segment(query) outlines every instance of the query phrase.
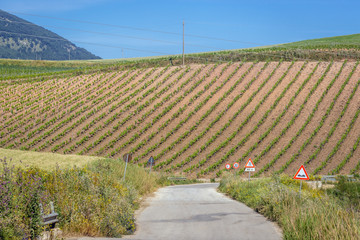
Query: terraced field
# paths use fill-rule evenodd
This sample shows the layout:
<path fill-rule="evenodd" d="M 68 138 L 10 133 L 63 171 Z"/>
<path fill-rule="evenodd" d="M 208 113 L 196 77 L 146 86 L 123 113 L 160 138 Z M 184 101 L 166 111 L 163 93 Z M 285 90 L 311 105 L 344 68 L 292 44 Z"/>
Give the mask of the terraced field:
<path fill-rule="evenodd" d="M 156 163 L 155 169 L 196 176 L 213 177 L 222 173 L 226 163 L 238 162 L 242 165 L 251 157 L 257 167 L 256 175 L 267 175 L 272 172 L 284 172 L 292 175 L 301 164 L 305 164 L 308 172 L 315 174 L 359 173 L 360 139 L 360 67 L 358 63 L 349 61 L 327 62 L 281 62 L 243 62 L 201 65 L 197 64 L 184 67 L 163 67 L 144 69 L 140 68 L 108 73 L 99 73 L 41 81 L 26 82 L 0 86 L 0 147 L 71 154 L 94 155 L 121 158 L 124 153 L 131 152 L 135 163 L 144 164 L 152 155 Z"/>

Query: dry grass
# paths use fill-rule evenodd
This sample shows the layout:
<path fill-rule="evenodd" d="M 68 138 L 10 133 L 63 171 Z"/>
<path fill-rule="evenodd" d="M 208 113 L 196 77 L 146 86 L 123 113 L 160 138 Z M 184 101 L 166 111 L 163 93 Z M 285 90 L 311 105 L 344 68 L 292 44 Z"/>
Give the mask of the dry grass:
<path fill-rule="evenodd" d="M 17 150 L 4 149 L 0 148 L 0 158 L 12 159 L 12 164 L 16 166 L 23 167 L 37 167 L 43 170 L 54 170 L 58 165 L 62 169 L 74 167 L 74 166 L 79 167 L 83 167 L 88 164 L 95 161 L 101 159 L 105 159 L 100 157 L 85 156 L 75 155 L 63 155 L 54 153 L 40 152 L 27 151 Z M 2 168 L 0 165 L 0 171 Z"/>

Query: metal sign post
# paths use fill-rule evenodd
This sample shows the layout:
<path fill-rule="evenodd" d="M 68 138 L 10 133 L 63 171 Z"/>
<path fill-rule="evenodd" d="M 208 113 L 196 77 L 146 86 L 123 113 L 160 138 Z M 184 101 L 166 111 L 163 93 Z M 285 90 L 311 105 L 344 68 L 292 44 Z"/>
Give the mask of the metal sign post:
<path fill-rule="evenodd" d="M 248 171 L 249 173 L 249 177 L 248 179 L 250 185 L 250 180 L 251 172 L 254 171 L 255 171 L 255 166 L 251 159 L 249 159 L 245 166 L 245 171 Z"/>
<path fill-rule="evenodd" d="M 306 171 L 304 166 L 302 164 L 301 166 L 293 178 L 293 179 L 302 180 L 309 180 L 309 177 Z M 300 181 L 299 195 L 300 199 L 301 197 L 302 181 Z"/>
<path fill-rule="evenodd" d="M 154 164 L 154 158 L 151 156 L 148 161 L 148 166 L 150 163 L 150 168 L 149 173 L 151 173 L 151 169 L 153 164 Z"/>
<path fill-rule="evenodd" d="M 131 154 L 127 154 L 129 153 L 125 154 L 124 153 L 123 158 L 126 163 L 124 172 L 123 181 L 125 181 L 126 172 L 127 168 L 128 161 L 131 160 Z"/>
<path fill-rule="evenodd" d="M 238 162 L 235 162 L 233 165 L 234 170 L 235 168 L 234 175 L 235 176 L 236 176 L 236 172 L 237 170 L 240 166 Z"/>
<path fill-rule="evenodd" d="M 228 162 L 225 166 L 226 169 L 229 170 L 231 169 L 231 166 Z"/>
<path fill-rule="evenodd" d="M 250 182 L 251 172 L 255 171 L 255 168 L 245 168 L 245 172 L 249 172 L 249 176 L 248 178 L 249 184 Z"/>

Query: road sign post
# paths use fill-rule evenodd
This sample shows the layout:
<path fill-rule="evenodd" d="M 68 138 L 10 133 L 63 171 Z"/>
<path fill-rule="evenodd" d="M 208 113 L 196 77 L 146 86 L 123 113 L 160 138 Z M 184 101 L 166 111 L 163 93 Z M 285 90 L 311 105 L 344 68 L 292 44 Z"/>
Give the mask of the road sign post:
<path fill-rule="evenodd" d="M 128 154 L 125 154 L 124 153 L 123 158 L 126 163 L 124 172 L 123 181 L 125 181 L 126 172 L 127 168 L 128 161 L 130 161 L 132 157 L 131 158 L 131 154 L 127 153 Z"/>
<path fill-rule="evenodd" d="M 234 170 L 235 168 L 234 175 L 235 177 L 236 175 L 236 171 L 240 166 L 241 165 L 237 162 L 236 161 L 233 165 Z"/>
<path fill-rule="evenodd" d="M 301 166 L 293 178 L 293 179 L 302 180 L 309 180 L 309 177 L 306 171 L 304 166 L 302 164 Z M 300 197 L 301 197 L 302 181 L 300 181 L 299 196 Z"/>
<path fill-rule="evenodd" d="M 231 169 L 231 166 L 228 162 L 225 166 L 226 169 L 229 170 Z"/>
<path fill-rule="evenodd" d="M 251 159 L 251 157 L 246 164 L 245 167 L 245 171 L 248 171 L 249 173 L 249 178 L 248 180 L 250 184 L 250 182 L 251 172 L 254 171 L 255 171 L 255 166 Z"/>
<path fill-rule="evenodd" d="M 238 164 L 240 163 L 236 162 L 233 164 L 233 168 L 236 169 L 238 169 L 240 165 Z"/>
<path fill-rule="evenodd" d="M 154 158 L 151 156 L 148 161 L 148 166 L 150 163 L 150 168 L 149 173 L 151 173 L 151 169 L 153 164 L 154 164 Z"/>

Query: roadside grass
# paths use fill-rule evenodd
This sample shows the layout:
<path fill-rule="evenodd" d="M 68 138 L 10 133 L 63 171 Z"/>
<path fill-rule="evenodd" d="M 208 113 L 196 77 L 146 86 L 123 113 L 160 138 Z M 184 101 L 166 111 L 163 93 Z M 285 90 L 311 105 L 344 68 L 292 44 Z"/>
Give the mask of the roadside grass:
<path fill-rule="evenodd" d="M 1 164 L 3 169 L 0 175 L 0 239 L 25 239 L 29 237 L 33 239 L 39 236 L 44 229 L 41 225 L 41 220 L 39 202 L 43 205 L 46 212 L 50 211 L 49 202 L 54 201 L 55 210 L 59 215 L 59 221 L 58 225 L 66 235 L 70 234 L 92 236 L 120 237 L 124 234 L 132 234 L 135 229 L 134 211 L 139 205 L 140 197 L 150 193 L 160 186 L 162 177 L 155 173 L 149 174 L 147 170 L 128 163 L 125 182 L 123 177 L 125 162 L 111 159 L 101 159 L 89 161 L 85 164 L 69 168 L 64 165 L 51 169 L 52 163 L 45 169 L 41 169 L 33 165 L 26 168 L 16 167 L 10 162 L 2 157 Z"/>
<path fill-rule="evenodd" d="M 360 233 L 360 216 L 359 208 L 352 203 L 356 201 L 356 196 L 354 196 L 353 201 L 340 197 L 346 195 L 337 184 L 334 189 L 337 189 L 338 196 L 330 190 L 316 189 L 311 189 L 305 182 L 302 186 L 301 197 L 299 197 L 299 181 L 294 180 L 289 177 L 284 175 L 261 179 L 252 180 L 250 183 L 233 176 L 227 174 L 222 180 L 220 184 L 219 189 L 233 198 L 244 203 L 270 219 L 277 222 L 283 228 L 283 239 L 359 239 Z M 360 186 L 359 182 L 353 184 Z M 358 203 L 360 198 L 357 198 Z"/>
<path fill-rule="evenodd" d="M 65 235 L 76 235 L 114 237 L 120 237 L 124 234 L 132 234 L 135 230 L 135 223 L 134 212 L 140 205 L 140 199 L 153 192 L 159 187 L 180 184 L 199 183 L 196 179 L 180 180 L 173 176 L 156 172 L 149 173 L 149 169 L 132 164 L 128 164 L 125 179 L 123 180 L 125 165 L 124 161 L 91 156 L 65 155 L 51 153 L 4 149 L 0 149 L 0 239 L 25 239 L 29 237 L 33 240 L 40 235 L 45 228 L 41 224 L 41 220 L 39 202 L 44 206 L 45 213 L 50 213 L 50 201 L 54 202 L 55 210 L 59 215 L 59 226 Z"/>

